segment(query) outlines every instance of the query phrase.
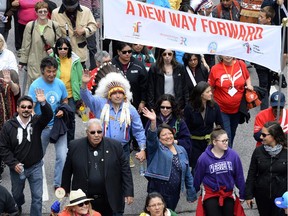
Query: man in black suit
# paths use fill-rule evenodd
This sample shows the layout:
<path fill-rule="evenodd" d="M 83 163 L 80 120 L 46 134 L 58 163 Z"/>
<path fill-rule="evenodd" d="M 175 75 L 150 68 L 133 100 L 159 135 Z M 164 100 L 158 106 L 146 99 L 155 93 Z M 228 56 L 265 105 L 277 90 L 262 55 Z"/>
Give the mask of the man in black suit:
<path fill-rule="evenodd" d="M 125 203 L 130 204 L 133 202 L 133 180 L 128 160 L 124 153 L 121 143 L 115 140 L 109 138 L 103 137 L 103 133 L 101 121 L 98 119 L 90 119 L 87 123 L 87 130 L 86 128 L 87 137 L 72 141 L 70 143 L 62 176 L 62 186 L 68 194 L 72 190 L 82 189 L 86 193 L 87 197 L 95 199 L 91 203 L 94 210 L 99 211 L 103 216 L 123 215 Z M 73 176 L 72 183 L 71 180 L 72 174 Z"/>

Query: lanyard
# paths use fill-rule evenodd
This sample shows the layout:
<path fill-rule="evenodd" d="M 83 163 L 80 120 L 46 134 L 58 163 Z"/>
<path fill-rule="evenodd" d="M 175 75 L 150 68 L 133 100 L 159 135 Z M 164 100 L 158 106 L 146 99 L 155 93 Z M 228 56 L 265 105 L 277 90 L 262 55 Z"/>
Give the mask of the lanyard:
<path fill-rule="evenodd" d="M 233 59 L 233 62 L 229 75 L 227 69 L 224 63 L 222 62 L 223 67 L 227 75 L 227 76 L 231 83 L 233 89 L 234 87 L 234 83 L 231 78 L 232 76 L 232 74 L 234 70 L 234 63 L 235 65 L 234 61 Z"/>

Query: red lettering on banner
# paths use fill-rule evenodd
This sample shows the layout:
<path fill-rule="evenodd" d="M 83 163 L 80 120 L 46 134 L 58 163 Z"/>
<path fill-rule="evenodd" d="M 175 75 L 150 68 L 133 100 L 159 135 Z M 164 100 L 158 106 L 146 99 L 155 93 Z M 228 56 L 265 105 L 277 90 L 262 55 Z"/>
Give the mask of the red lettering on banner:
<path fill-rule="evenodd" d="M 218 31 L 216 23 L 212 21 L 208 21 L 210 22 L 207 24 L 209 24 L 210 32 L 213 34 L 218 34 Z"/>
<path fill-rule="evenodd" d="M 238 38 L 236 39 L 246 41 L 245 38 L 246 34 L 246 30 L 244 26 L 242 25 L 240 25 L 240 29 Z"/>
<path fill-rule="evenodd" d="M 225 24 L 222 22 L 217 22 L 218 30 L 220 35 L 222 35 L 227 36 L 227 32 L 225 28 Z"/>
<path fill-rule="evenodd" d="M 207 23 L 207 19 L 201 19 L 202 26 L 203 32 L 206 32 L 207 27 L 208 29 Z"/>
<path fill-rule="evenodd" d="M 165 23 L 166 21 L 165 16 L 165 12 L 164 10 L 156 9 L 155 8 L 151 6 L 147 6 L 139 4 L 137 4 L 139 9 L 139 16 L 142 17 L 150 19 L 159 21 Z"/>
<path fill-rule="evenodd" d="M 132 13 L 130 14 L 135 15 L 135 12 L 133 4 L 132 5 L 131 1 L 127 1 L 127 5 L 126 14 Z"/>
<path fill-rule="evenodd" d="M 227 37 L 231 38 L 244 41 L 251 41 L 264 38 L 263 37 L 263 28 L 261 27 L 247 26 L 242 24 L 225 22 L 210 20 L 205 19 L 201 18 L 202 29 L 204 33 L 205 32 L 212 34 L 224 36 L 229 36 Z"/>
<path fill-rule="evenodd" d="M 188 30 L 190 30 L 187 20 L 185 15 L 182 15 L 182 26 L 183 30 L 185 28 Z"/>
<path fill-rule="evenodd" d="M 263 32 L 263 28 L 261 27 L 256 27 L 256 32 L 254 37 L 255 41 L 257 39 L 262 39 L 263 38 L 262 34 Z"/>
<path fill-rule="evenodd" d="M 235 38 L 237 37 L 238 33 L 238 29 L 236 24 L 230 23 L 226 23 L 226 25 L 228 32 L 228 37 Z"/>
<path fill-rule="evenodd" d="M 180 14 L 176 14 L 174 13 L 168 12 L 169 14 L 172 26 L 180 28 Z"/>
<path fill-rule="evenodd" d="M 196 17 L 192 18 L 193 17 L 188 16 L 188 18 L 193 28 L 193 31 L 196 31 L 196 24 L 197 18 Z"/>

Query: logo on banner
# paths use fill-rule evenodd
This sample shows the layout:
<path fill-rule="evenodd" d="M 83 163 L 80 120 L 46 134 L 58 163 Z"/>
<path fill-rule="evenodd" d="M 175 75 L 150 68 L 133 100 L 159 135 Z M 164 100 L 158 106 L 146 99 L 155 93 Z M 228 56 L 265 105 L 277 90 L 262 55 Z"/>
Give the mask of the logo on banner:
<path fill-rule="evenodd" d="M 187 45 L 186 43 L 187 39 L 186 37 L 180 37 L 180 45 L 188 46 Z"/>
<path fill-rule="evenodd" d="M 133 25 L 133 35 L 136 36 L 140 36 L 140 27 L 142 27 L 141 24 L 141 22 L 137 21 L 139 22 L 135 22 Z"/>
<path fill-rule="evenodd" d="M 244 47 L 246 48 L 246 52 L 247 54 L 251 53 L 251 49 L 252 50 L 249 43 L 247 42 L 248 43 L 244 43 L 243 46 Z"/>
<path fill-rule="evenodd" d="M 216 53 L 217 52 L 217 48 L 218 46 L 216 42 L 211 42 L 208 46 L 208 52 L 211 53 Z"/>

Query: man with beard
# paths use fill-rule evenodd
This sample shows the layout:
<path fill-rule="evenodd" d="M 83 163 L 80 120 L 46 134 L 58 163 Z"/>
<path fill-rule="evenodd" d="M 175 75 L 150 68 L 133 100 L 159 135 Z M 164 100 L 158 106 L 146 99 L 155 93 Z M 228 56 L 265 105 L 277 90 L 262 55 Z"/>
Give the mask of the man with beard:
<path fill-rule="evenodd" d="M 42 131 L 53 117 L 53 113 L 51 108 L 45 97 L 43 90 L 37 89 L 35 93 L 38 102 L 41 104 L 40 107 L 42 114 L 38 116 L 32 114 L 33 108 L 33 101 L 31 97 L 25 96 L 20 97 L 17 101 L 17 115 L 6 122 L 3 126 L 0 136 L 0 153 L 4 161 L 9 167 L 12 186 L 12 194 L 15 201 L 18 206 L 20 214 L 22 210 L 21 206 L 25 203 L 24 194 L 25 181 L 27 177 L 30 187 L 32 200 L 30 210 L 30 215 L 37 216 L 42 216 L 42 204 L 43 182 L 42 166 L 43 164 L 42 157 L 43 159 L 43 153 L 41 141 L 41 135 Z"/>

